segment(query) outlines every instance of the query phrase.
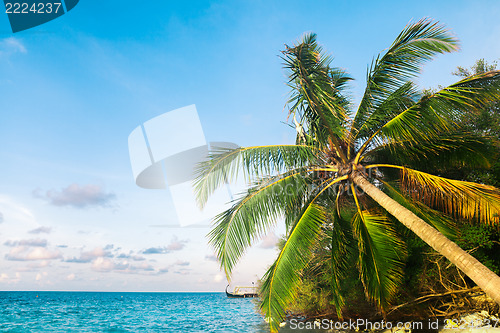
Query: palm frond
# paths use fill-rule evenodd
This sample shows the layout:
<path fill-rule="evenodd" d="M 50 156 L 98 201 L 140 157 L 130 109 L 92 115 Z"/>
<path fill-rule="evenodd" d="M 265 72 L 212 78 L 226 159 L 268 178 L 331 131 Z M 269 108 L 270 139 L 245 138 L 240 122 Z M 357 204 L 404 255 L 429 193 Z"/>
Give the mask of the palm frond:
<path fill-rule="evenodd" d="M 346 107 L 350 104 L 341 92 L 351 78 L 342 70 L 330 67 L 331 57 L 324 54 L 321 47 L 317 43 L 315 34 L 304 35 L 302 42 L 292 47 L 287 47 L 283 53 L 284 67 L 289 71 L 289 85 L 292 89 L 291 97 L 287 102 L 290 106 L 289 112 L 294 115 L 299 114 L 301 122 L 311 136 L 321 144 L 326 145 L 327 139 L 333 137 L 334 142 L 345 137 L 345 129 L 344 125 L 347 120 L 347 114 Z M 336 142 L 338 154 L 342 155 L 338 142 Z"/>
<path fill-rule="evenodd" d="M 384 167 L 393 168 L 401 170 L 401 185 L 405 194 L 415 200 L 417 200 L 432 208 L 443 212 L 454 218 L 459 218 L 471 221 L 477 221 L 488 224 L 495 225 L 500 224 L 500 189 L 487 185 L 472 182 L 449 179 L 433 175 L 423 172 L 395 165 L 380 164 L 380 165 L 367 166 L 370 168 L 375 167 Z"/>
<path fill-rule="evenodd" d="M 261 177 L 275 173 L 284 172 L 305 166 L 317 164 L 321 160 L 322 152 L 316 148 L 303 145 L 272 145 L 268 146 L 241 147 L 236 149 L 218 148 L 210 153 L 208 159 L 204 162 L 200 163 L 196 171 L 197 176 L 194 182 L 194 185 L 197 201 L 202 208 L 212 193 L 218 188 L 224 184 L 237 178 L 239 173 L 243 172 L 250 176 Z"/>
<path fill-rule="evenodd" d="M 352 269 L 350 260 L 350 256 L 353 251 L 352 236 L 352 230 L 349 221 L 345 221 L 334 209 L 334 212 L 329 214 L 330 225 L 324 226 L 322 233 L 325 235 L 321 238 L 324 241 L 316 243 L 319 248 L 315 251 L 324 254 L 313 258 L 313 264 L 317 266 L 317 274 L 326 275 L 325 279 L 328 283 L 330 295 L 330 302 L 334 305 L 338 317 L 342 319 L 342 311 L 345 304 L 345 300 L 342 293 L 341 282 L 347 275 L 348 271 Z"/>
<path fill-rule="evenodd" d="M 379 146 L 367 152 L 363 157 L 364 158 L 374 162 L 384 161 L 384 163 L 401 165 L 412 168 L 428 170 L 449 170 L 454 168 L 467 166 L 477 168 L 488 168 L 491 164 L 491 158 L 495 155 L 491 148 L 490 139 L 486 137 L 477 135 L 473 133 L 468 133 L 459 131 L 452 133 L 444 133 L 437 138 L 433 138 L 417 143 L 410 141 L 389 142 Z"/>
<path fill-rule="evenodd" d="M 300 270 L 306 266 L 310 254 L 310 250 L 314 243 L 326 216 L 322 207 L 312 203 L 310 203 L 303 211 L 297 222 L 287 238 L 283 248 L 280 253 L 277 259 L 271 266 L 264 276 L 261 291 L 262 302 L 261 309 L 270 323 L 272 332 L 277 332 L 279 325 L 285 318 L 285 309 L 289 303 L 293 300 L 297 286 L 300 280 Z"/>
<path fill-rule="evenodd" d="M 214 226 L 208 235 L 210 244 L 215 250 L 217 258 L 229 281 L 234 266 L 252 243 L 267 233 L 269 229 L 283 213 L 286 207 L 299 204 L 299 199 L 307 195 L 309 178 L 305 171 L 300 169 L 297 171 L 293 171 L 264 180 L 247 190 L 247 194 L 235 202 L 232 207 L 215 217 Z"/>
<path fill-rule="evenodd" d="M 367 138 L 371 136 L 376 131 L 388 121 L 404 111 L 414 104 L 420 99 L 421 95 L 416 85 L 412 82 L 407 82 L 390 94 L 386 99 L 382 101 L 375 107 L 373 111 L 360 126 L 359 128 L 352 128 L 356 132 L 353 136 L 353 140 Z"/>
<path fill-rule="evenodd" d="M 353 122 L 353 126 L 352 135 L 358 129 L 362 128 L 364 123 L 369 119 L 373 111 L 394 92 L 419 73 L 424 62 L 431 59 L 437 54 L 455 51 L 458 49 L 458 42 L 443 26 L 429 19 L 424 19 L 415 23 L 408 25 L 399 35 L 385 54 L 379 56 L 373 61 L 368 73 L 367 86 L 363 97 Z"/>
<path fill-rule="evenodd" d="M 490 224 L 496 224 L 500 223 L 500 189 L 491 186 L 449 179 L 421 172 L 411 169 L 404 168 L 402 175 L 402 185 L 406 193 L 413 198 L 418 200 L 429 206 L 443 211 L 451 216 L 468 220 L 475 220 Z"/>
<path fill-rule="evenodd" d="M 438 138 L 442 135 L 456 131 L 461 120 L 472 112 L 479 110 L 485 106 L 500 98 L 500 71 L 493 71 L 466 78 L 435 93 L 428 97 L 424 97 L 420 101 L 387 122 L 365 142 L 358 152 L 358 156 L 362 155 L 375 138 L 381 142 L 396 144 L 402 142 L 406 144 L 416 144 Z"/>
<path fill-rule="evenodd" d="M 370 212 L 365 210 L 358 210 L 352 221 L 354 236 L 358 239 L 359 257 L 358 263 L 360 272 L 360 276 L 364 286 L 367 298 L 375 302 L 379 308 L 385 310 L 394 297 L 401 283 L 403 276 L 404 261 L 406 254 L 406 250 L 404 244 L 386 216 L 379 213 Z"/>
<path fill-rule="evenodd" d="M 384 189 L 390 197 L 425 221 L 429 223 L 448 238 L 453 240 L 456 236 L 457 232 L 457 225 L 452 219 L 440 212 L 432 209 L 427 206 L 404 195 L 394 187 L 387 182 L 380 180 L 384 185 Z"/>

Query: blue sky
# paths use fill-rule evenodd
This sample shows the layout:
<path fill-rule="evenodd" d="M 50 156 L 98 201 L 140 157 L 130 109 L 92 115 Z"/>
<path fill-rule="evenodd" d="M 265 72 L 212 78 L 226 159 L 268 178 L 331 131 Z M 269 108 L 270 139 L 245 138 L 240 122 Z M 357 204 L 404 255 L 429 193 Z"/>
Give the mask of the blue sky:
<path fill-rule="evenodd" d="M 316 31 L 320 43 L 334 56 L 334 64 L 347 70 L 356 80 L 352 85 L 352 97 L 355 102 L 362 92 L 368 64 L 377 54 L 387 47 L 410 20 L 431 17 L 444 23 L 461 41 L 461 52 L 440 56 L 426 66 L 418 83 L 424 88 L 453 83 L 456 79 L 450 74 L 458 65 L 468 67 L 481 57 L 491 61 L 500 59 L 500 4 L 496 1 L 379 1 L 375 2 L 329 1 L 260 1 L 242 2 L 234 1 L 148 2 L 82 0 L 71 12 L 50 23 L 12 35 L 6 14 L 0 17 L 0 290 L 70 290 L 185 291 L 222 290 L 226 284 L 206 243 L 207 228 L 174 228 L 161 226 L 173 224 L 172 206 L 166 191 L 144 190 L 134 184 L 128 155 L 127 136 L 140 124 L 165 112 L 195 103 L 208 141 L 229 141 L 244 145 L 292 142 L 294 131 L 279 122 L 287 119 L 283 107 L 288 93 L 279 55 L 285 44 L 292 44 L 305 32 Z M 272 234 L 262 243 L 257 243 L 236 270 L 235 283 L 249 283 L 262 274 L 276 252 L 272 246 L 276 236 Z"/>

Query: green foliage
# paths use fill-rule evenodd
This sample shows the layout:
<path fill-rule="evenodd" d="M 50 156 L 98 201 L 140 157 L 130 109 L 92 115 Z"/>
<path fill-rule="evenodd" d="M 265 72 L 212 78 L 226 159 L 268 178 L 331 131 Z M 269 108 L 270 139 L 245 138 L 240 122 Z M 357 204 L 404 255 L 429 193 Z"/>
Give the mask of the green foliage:
<path fill-rule="evenodd" d="M 497 67 L 497 62 L 495 61 L 491 64 L 483 58 L 482 58 L 478 60 L 477 60 L 473 66 L 469 69 L 459 66 L 457 67 L 456 71 L 452 72 L 452 74 L 461 77 L 468 77 L 476 74 L 483 73 L 495 70 Z"/>
<path fill-rule="evenodd" d="M 461 125 L 464 129 L 477 135 L 487 136 L 490 140 L 487 144 L 485 148 L 492 162 L 492 166 L 489 170 L 483 168 L 478 170 L 477 168 L 464 166 L 455 172 L 453 176 L 459 178 L 476 182 L 489 184 L 498 187 L 500 186 L 500 102 L 497 100 L 482 108 L 476 117 L 470 117 L 463 119 Z M 497 69 L 497 62 L 489 63 L 484 59 L 479 59 L 469 70 L 462 67 L 457 67 L 457 70 L 452 74 L 462 77 L 479 74 Z"/>
<path fill-rule="evenodd" d="M 490 226 L 469 224 L 462 228 L 458 239 L 457 240 L 457 244 L 461 247 L 467 249 L 472 252 L 477 259 L 490 269 L 497 274 L 500 274 L 500 229 L 496 226 Z"/>

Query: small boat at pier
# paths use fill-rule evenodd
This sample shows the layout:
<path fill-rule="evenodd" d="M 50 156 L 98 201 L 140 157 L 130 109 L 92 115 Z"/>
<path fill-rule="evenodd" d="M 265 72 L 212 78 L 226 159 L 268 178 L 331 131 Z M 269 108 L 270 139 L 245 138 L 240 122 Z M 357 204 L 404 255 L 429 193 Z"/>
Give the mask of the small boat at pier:
<path fill-rule="evenodd" d="M 227 298 L 245 298 L 258 297 L 257 288 L 258 287 L 235 287 L 235 288 L 233 292 L 228 292 L 227 288 L 228 289 L 229 285 L 228 284 L 225 290 Z"/>

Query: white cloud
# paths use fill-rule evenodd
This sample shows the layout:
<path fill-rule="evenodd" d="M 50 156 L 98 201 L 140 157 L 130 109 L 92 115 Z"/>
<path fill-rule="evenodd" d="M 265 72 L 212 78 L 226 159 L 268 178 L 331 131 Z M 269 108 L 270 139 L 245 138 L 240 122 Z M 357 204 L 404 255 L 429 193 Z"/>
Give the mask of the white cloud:
<path fill-rule="evenodd" d="M 260 245 L 261 248 L 268 249 L 274 248 L 277 244 L 279 240 L 279 239 L 274 232 L 270 232 L 264 237 Z"/>
<path fill-rule="evenodd" d="M 4 195 L 0 195 L 0 209 L 4 217 L 4 223 L 10 223 L 14 222 L 16 227 L 23 227 L 23 228 L 27 225 L 30 227 L 35 227 L 37 224 L 34 216 L 32 212 L 27 208 L 21 204 L 18 203 L 14 200 L 9 197 Z M 9 218 L 5 220 L 5 216 Z"/>
<path fill-rule="evenodd" d="M 214 282 L 218 283 L 224 280 L 224 276 L 221 274 L 216 274 L 214 277 Z"/>
<path fill-rule="evenodd" d="M 217 262 L 217 257 L 215 255 L 211 254 L 210 255 L 206 255 L 205 258 L 206 260 L 210 261 Z"/>
<path fill-rule="evenodd" d="M 47 247 L 47 240 L 38 238 L 36 239 L 16 240 L 17 241 L 9 240 L 4 243 L 5 246 L 13 247 L 18 246 L 45 247 Z"/>
<path fill-rule="evenodd" d="M 51 233 L 52 229 L 53 228 L 47 227 L 41 226 L 41 227 L 31 230 L 27 233 L 33 234 L 48 233 L 46 234 Z"/>
<path fill-rule="evenodd" d="M 43 260 L 47 260 L 62 259 L 62 254 L 57 250 L 50 250 L 46 248 L 42 247 L 38 247 L 32 248 L 24 246 L 18 246 L 11 249 L 8 254 L 5 255 L 5 259 L 13 261 L 26 261 Z"/>
<path fill-rule="evenodd" d="M 170 243 L 166 246 L 151 247 L 142 251 L 143 254 L 164 254 L 169 253 L 175 251 L 179 251 L 183 249 L 184 249 L 186 243 L 188 243 L 188 240 L 180 240 L 175 236 L 174 236 Z"/>
<path fill-rule="evenodd" d="M 174 236 L 167 248 L 170 251 L 179 251 L 183 249 L 188 241 L 189 240 L 178 240 L 178 238 Z"/>
<path fill-rule="evenodd" d="M 86 251 L 82 252 L 81 253 L 79 258 L 74 257 L 70 259 L 65 260 L 66 262 L 79 263 L 89 263 L 94 260 L 98 258 L 111 258 L 115 256 L 108 250 L 105 249 L 110 247 L 103 248 L 101 247 L 96 247 L 90 251 Z"/>
<path fill-rule="evenodd" d="M 3 213 L 1 211 L 0 213 L 0 223 L 3 223 L 4 219 Z"/>
<path fill-rule="evenodd" d="M 9 37 L 0 40 L 0 57 L 8 57 L 12 55 L 17 53 L 21 53 L 26 54 L 27 50 L 23 43 L 17 38 L 13 37 Z"/>
<path fill-rule="evenodd" d="M 18 39 L 14 37 L 8 37 L 10 38 L 6 38 L 1 41 L 2 47 L 7 47 L 14 51 L 23 53 L 27 53 L 27 50 L 22 42 Z"/>
<path fill-rule="evenodd" d="M 182 269 L 175 271 L 174 272 L 175 274 L 184 275 L 189 275 L 191 270 L 190 269 L 186 269 L 182 268 Z"/>
<path fill-rule="evenodd" d="M 155 270 L 153 266 L 145 262 L 135 265 L 130 264 L 128 261 L 116 261 L 112 259 L 100 257 L 96 259 L 92 262 L 92 269 L 96 271 L 103 272 L 110 272 L 114 271 L 120 273 L 138 274 L 143 273 L 153 273 Z"/>
<path fill-rule="evenodd" d="M 45 268 L 51 266 L 51 262 L 48 260 L 42 260 L 40 261 L 32 261 L 28 263 L 25 267 L 20 267 L 16 268 L 17 271 L 24 272 L 36 272 L 40 271 L 41 268 Z"/>
<path fill-rule="evenodd" d="M 99 185 L 89 184 L 85 185 L 81 185 L 74 183 L 59 191 L 55 190 L 48 190 L 45 194 L 39 189 L 33 191 L 34 197 L 46 200 L 51 204 L 55 206 L 71 206 L 77 208 L 85 208 L 91 206 L 109 207 L 109 203 L 117 197 L 114 193 L 108 193 Z"/>
<path fill-rule="evenodd" d="M 39 268 L 43 268 L 49 266 L 50 266 L 50 262 L 47 260 L 43 260 L 39 262 L 33 262 L 28 264 L 29 269 L 30 268 L 35 268 L 33 269 Z"/>
<path fill-rule="evenodd" d="M 135 255 L 131 252 L 128 254 L 122 253 L 116 256 L 116 258 L 121 259 L 129 259 L 135 261 L 145 261 L 146 259 L 145 257 L 137 255 Z"/>
<path fill-rule="evenodd" d="M 92 269 L 98 271 L 104 272 L 108 272 L 114 270 L 116 267 L 115 263 L 111 260 L 107 258 L 100 257 L 96 259 L 95 259 L 92 264 Z"/>
<path fill-rule="evenodd" d="M 48 276 L 48 273 L 46 272 L 41 272 L 43 273 L 38 273 L 35 278 L 36 281 L 41 281 L 44 277 Z"/>
<path fill-rule="evenodd" d="M 21 276 L 19 272 L 16 272 L 13 278 L 9 274 L 5 273 L 0 274 L 0 283 L 4 283 L 13 284 L 18 283 L 20 280 Z"/>
<path fill-rule="evenodd" d="M 181 266 L 189 266 L 190 264 L 190 262 L 186 261 L 179 260 L 175 262 L 174 265 Z"/>
<path fill-rule="evenodd" d="M 74 275 L 76 274 L 72 273 L 66 276 L 66 280 L 70 281 L 74 280 L 76 276 Z"/>
<path fill-rule="evenodd" d="M 147 249 L 146 249 L 141 253 L 146 254 L 164 254 L 170 252 L 166 247 L 152 247 Z"/>

